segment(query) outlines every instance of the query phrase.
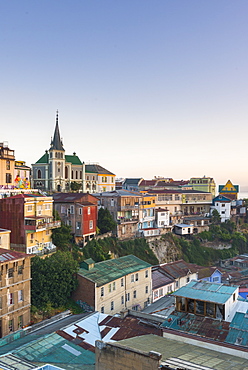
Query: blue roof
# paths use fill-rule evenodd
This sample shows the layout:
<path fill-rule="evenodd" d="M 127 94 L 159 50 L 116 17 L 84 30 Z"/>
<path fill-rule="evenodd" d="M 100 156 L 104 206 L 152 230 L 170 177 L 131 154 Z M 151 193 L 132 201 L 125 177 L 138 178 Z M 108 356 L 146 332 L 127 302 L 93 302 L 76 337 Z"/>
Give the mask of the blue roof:
<path fill-rule="evenodd" d="M 187 298 L 211 302 L 219 304 L 224 304 L 232 295 L 238 287 L 236 286 L 229 286 L 221 284 L 206 282 L 208 281 L 195 281 L 191 280 L 187 285 L 182 287 L 173 293 L 174 296 L 182 297 Z"/>
<path fill-rule="evenodd" d="M 230 203 L 231 201 L 232 200 L 222 195 L 220 195 L 216 196 L 213 200 L 213 204 L 218 201 L 219 202 L 228 202 Z"/>

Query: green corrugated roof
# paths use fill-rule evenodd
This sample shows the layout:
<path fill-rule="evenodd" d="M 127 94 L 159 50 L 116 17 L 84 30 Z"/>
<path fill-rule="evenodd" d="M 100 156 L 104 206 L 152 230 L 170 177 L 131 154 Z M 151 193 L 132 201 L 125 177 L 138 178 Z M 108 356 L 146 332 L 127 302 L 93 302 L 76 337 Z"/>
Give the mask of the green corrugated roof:
<path fill-rule="evenodd" d="M 49 156 L 48 158 L 48 153 L 46 153 L 35 163 L 43 163 L 47 164 L 48 162 Z"/>
<path fill-rule="evenodd" d="M 78 156 L 76 155 L 65 155 L 65 158 L 66 162 L 69 162 L 73 164 L 74 165 L 82 165 L 82 163 Z"/>
<path fill-rule="evenodd" d="M 205 301 L 212 302 L 219 304 L 224 304 L 232 295 L 238 287 L 236 286 L 228 286 L 221 284 L 214 283 L 210 283 L 205 281 L 190 281 L 187 285 L 182 287 L 173 293 L 172 295 L 180 297 Z"/>
<path fill-rule="evenodd" d="M 94 268 L 87 270 L 80 267 L 78 274 L 90 280 L 96 282 L 97 286 L 101 286 L 124 276 L 128 274 L 133 273 L 146 268 L 151 267 L 151 265 L 144 261 L 133 255 L 128 255 L 120 258 L 108 260 L 96 263 Z"/>

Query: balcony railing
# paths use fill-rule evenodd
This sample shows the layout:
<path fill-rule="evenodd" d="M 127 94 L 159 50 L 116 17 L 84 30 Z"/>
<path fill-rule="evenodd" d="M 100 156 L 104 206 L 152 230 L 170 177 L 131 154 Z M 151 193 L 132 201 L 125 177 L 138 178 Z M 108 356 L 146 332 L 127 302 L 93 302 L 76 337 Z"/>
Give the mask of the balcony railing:
<path fill-rule="evenodd" d="M 138 222 L 138 218 L 130 217 L 132 218 L 121 218 L 117 219 L 117 223 L 120 224 L 131 222 L 130 223 Z"/>
<path fill-rule="evenodd" d="M 61 221 L 59 220 L 54 221 L 50 222 L 42 222 L 38 220 L 25 220 L 26 224 L 24 225 L 24 229 L 27 231 L 39 231 L 42 229 L 47 230 L 45 229 L 50 229 L 59 228 L 61 225 Z"/>

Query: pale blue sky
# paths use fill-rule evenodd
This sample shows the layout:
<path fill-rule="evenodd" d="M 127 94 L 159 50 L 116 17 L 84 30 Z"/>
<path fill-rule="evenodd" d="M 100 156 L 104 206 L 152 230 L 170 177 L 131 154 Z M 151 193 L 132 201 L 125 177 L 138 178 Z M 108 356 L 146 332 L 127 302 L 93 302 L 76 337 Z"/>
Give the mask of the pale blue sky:
<path fill-rule="evenodd" d="M 0 33 L 1 57 L 0 62 L 1 136 L 0 141 L 8 141 L 10 148 L 15 150 L 17 159 L 24 160 L 29 164 L 36 162 L 48 147 L 54 130 L 56 109 L 59 109 L 61 133 L 67 154 L 77 153 L 84 162 L 98 162 L 121 177 L 142 177 L 149 179 L 155 175 L 184 179 L 194 176 L 213 176 L 217 183 L 223 183 L 230 178 L 235 184 L 248 185 L 246 169 L 244 165 L 248 159 L 247 147 L 248 95 L 248 0 L 152 0 L 103 0 L 99 1 L 81 0 L 28 0 L 0 1 Z"/>

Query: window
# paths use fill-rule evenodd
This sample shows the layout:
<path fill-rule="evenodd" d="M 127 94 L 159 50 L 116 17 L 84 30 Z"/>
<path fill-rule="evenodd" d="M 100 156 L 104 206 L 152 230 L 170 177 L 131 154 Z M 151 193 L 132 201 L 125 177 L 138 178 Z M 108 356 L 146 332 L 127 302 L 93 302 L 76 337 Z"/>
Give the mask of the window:
<path fill-rule="evenodd" d="M 109 285 L 108 289 L 110 294 L 111 291 L 111 284 L 109 284 Z"/>
<path fill-rule="evenodd" d="M 9 321 L 9 332 L 13 332 L 14 329 L 13 324 L 13 319 L 12 319 L 10 320 Z"/>
<path fill-rule="evenodd" d="M 78 213 L 79 211 L 79 215 L 82 215 L 82 208 L 79 208 Z"/>
<path fill-rule="evenodd" d="M 224 207 L 225 207 L 225 204 L 223 202 L 221 206 Z"/>
<path fill-rule="evenodd" d="M 41 172 L 40 168 L 37 172 L 37 178 L 40 179 L 41 179 Z"/>
<path fill-rule="evenodd" d="M 187 283 L 190 281 L 190 277 L 187 277 Z"/>
<path fill-rule="evenodd" d="M 11 174 L 7 173 L 6 174 L 6 183 L 11 183 L 12 182 L 12 178 Z"/>
<path fill-rule="evenodd" d="M 104 306 L 102 306 L 101 309 L 101 313 L 104 313 Z"/>
<path fill-rule="evenodd" d="M 81 229 L 81 222 L 76 222 L 76 229 L 79 230 Z"/>
<path fill-rule="evenodd" d="M 6 162 L 6 170 L 10 170 L 10 162 L 8 159 Z"/>
<path fill-rule="evenodd" d="M 93 220 L 90 220 L 89 223 L 89 229 L 93 229 Z"/>
<path fill-rule="evenodd" d="M 158 297 L 158 290 L 154 291 L 154 299 L 157 299 Z M 147 293 L 147 292 L 146 291 L 146 293 Z"/>
<path fill-rule="evenodd" d="M 130 301 L 130 293 L 126 293 L 126 301 Z"/>
<path fill-rule="evenodd" d="M 219 281 L 219 277 L 217 276 L 218 277 L 213 277 L 213 282 L 218 282 Z"/>
<path fill-rule="evenodd" d="M 233 302 L 234 302 L 236 298 L 236 294 L 234 292 L 233 297 Z"/>
<path fill-rule="evenodd" d="M 225 211 L 221 211 L 221 214 L 225 214 Z"/>
<path fill-rule="evenodd" d="M 13 305 L 14 304 L 13 293 L 9 293 L 8 296 L 8 305 Z"/>
<path fill-rule="evenodd" d="M 135 289 L 133 292 L 133 298 L 136 298 L 137 294 Z"/>
<path fill-rule="evenodd" d="M 146 270 L 145 273 L 145 278 L 148 278 L 148 270 Z"/>
<path fill-rule="evenodd" d="M 73 169 L 71 172 L 71 179 L 73 179 L 74 178 Z"/>
<path fill-rule="evenodd" d="M 104 294 L 104 287 L 101 287 L 101 295 L 103 298 Z"/>
<path fill-rule="evenodd" d="M 0 309 L 2 309 L 2 297 L 0 297 Z"/>
<path fill-rule="evenodd" d="M 160 289 L 159 290 L 159 297 L 163 296 L 163 288 L 162 288 Z"/>
<path fill-rule="evenodd" d="M 117 283 L 113 282 L 113 292 L 116 288 L 116 284 Z"/>
<path fill-rule="evenodd" d="M 134 282 L 134 275 L 132 273 L 131 278 L 131 282 Z"/>
<path fill-rule="evenodd" d="M 80 171 L 80 179 L 82 179 L 82 171 Z"/>
<path fill-rule="evenodd" d="M 145 293 L 148 294 L 148 286 L 146 286 L 145 289 Z"/>
<path fill-rule="evenodd" d="M 124 296 L 121 296 L 121 303 L 123 306 L 124 302 Z"/>
<path fill-rule="evenodd" d="M 74 205 L 71 205 L 70 208 L 70 213 L 73 214 L 74 214 Z"/>
<path fill-rule="evenodd" d="M 114 301 L 111 301 L 111 310 L 114 310 Z"/>
<path fill-rule="evenodd" d="M 76 169 L 75 174 L 75 178 L 78 179 L 78 171 Z"/>
<path fill-rule="evenodd" d="M 180 287 L 179 286 L 179 282 L 177 280 L 176 282 L 176 288 Z"/>
<path fill-rule="evenodd" d="M 121 287 L 125 286 L 124 285 L 124 279 L 122 277 L 121 282 Z"/>
<path fill-rule="evenodd" d="M 135 280 L 138 281 L 138 273 L 136 273 L 135 276 Z"/>
<path fill-rule="evenodd" d="M 8 271 L 8 278 L 12 278 L 14 274 L 14 269 L 13 268 L 9 268 Z"/>
<path fill-rule="evenodd" d="M 19 266 L 18 267 L 18 275 L 19 275 L 23 273 L 23 267 L 24 269 L 23 265 Z"/>
<path fill-rule="evenodd" d="M 92 214 L 91 213 L 91 210 L 89 206 L 88 208 L 88 215 Z"/>
<path fill-rule="evenodd" d="M 20 302 L 24 300 L 23 297 L 23 290 L 18 290 L 18 302 Z"/>

